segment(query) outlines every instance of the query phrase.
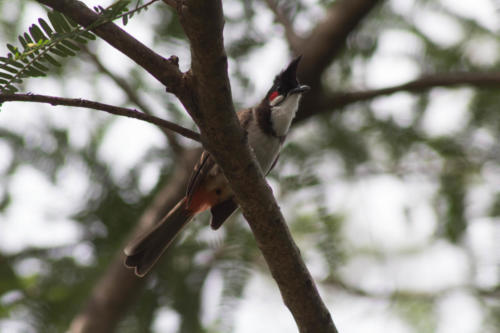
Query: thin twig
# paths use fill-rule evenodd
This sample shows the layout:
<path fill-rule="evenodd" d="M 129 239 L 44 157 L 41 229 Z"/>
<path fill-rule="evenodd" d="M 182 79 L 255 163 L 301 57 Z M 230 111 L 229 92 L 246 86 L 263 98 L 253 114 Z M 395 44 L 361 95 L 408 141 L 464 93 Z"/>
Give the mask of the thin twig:
<path fill-rule="evenodd" d="M 134 13 L 139 11 L 151 5 L 158 0 L 152 0 L 147 3 L 137 7 L 120 15 L 113 19 L 113 21 L 117 19 L 119 19 L 125 16 L 127 16 Z"/>
<path fill-rule="evenodd" d="M 76 99 L 56 97 L 44 95 L 30 94 L 0 94 L 0 103 L 11 101 L 32 102 L 47 103 L 53 105 L 63 105 L 68 106 L 89 108 L 117 115 L 124 116 L 141 120 L 148 122 L 177 133 L 198 142 L 201 142 L 201 138 L 199 134 L 172 122 L 132 109 L 120 107 L 83 99 Z"/>

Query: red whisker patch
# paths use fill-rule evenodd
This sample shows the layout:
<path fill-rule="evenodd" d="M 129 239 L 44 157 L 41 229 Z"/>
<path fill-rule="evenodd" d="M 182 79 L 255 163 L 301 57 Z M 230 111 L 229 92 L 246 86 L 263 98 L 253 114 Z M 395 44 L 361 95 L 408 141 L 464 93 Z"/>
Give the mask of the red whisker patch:
<path fill-rule="evenodd" d="M 269 97 L 269 101 L 271 101 L 278 96 L 278 93 L 279 92 L 275 91 L 274 92 L 273 91 Z"/>

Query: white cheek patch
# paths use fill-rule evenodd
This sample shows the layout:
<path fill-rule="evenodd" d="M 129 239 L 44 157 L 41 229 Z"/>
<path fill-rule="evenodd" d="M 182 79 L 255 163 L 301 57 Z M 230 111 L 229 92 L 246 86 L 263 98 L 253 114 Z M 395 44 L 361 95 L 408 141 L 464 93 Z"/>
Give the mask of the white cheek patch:
<path fill-rule="evenodd" d="M 284 97 L 283 95 L 279 95 L 273 99 L 270 103 L 271 108 L 272 107 L 278 104 L 282 101 L 283 101 Z"/>

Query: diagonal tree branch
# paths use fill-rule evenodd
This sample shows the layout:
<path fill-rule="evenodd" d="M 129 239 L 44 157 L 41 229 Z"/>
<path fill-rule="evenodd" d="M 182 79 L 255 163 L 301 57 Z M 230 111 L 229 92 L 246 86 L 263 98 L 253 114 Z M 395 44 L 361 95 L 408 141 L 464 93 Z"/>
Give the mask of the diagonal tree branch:
<path fill-rule="evenodd" d="M 331 316 L 323 302 L 292 238 L 273 195 L 251 153 L 244 133 L 237 120 L 232 102 L 229 82 L 227 74 L 227 59 L 224 49 L 222 33 L 224 22 L 221 1 L 192 0 L 183 2 L 178 11 L 184 29 L 190 41 L 191 48 L 194 97 L 198 108 L 190 111 L 193 118 L 200 128 L 202 136 L 205 140 L 205 147 L 213 155 L 229 181 L 245 217 L 249 223 L 259 246 L 274 278 L 277 282 L 284 301 L 291 312 L 301 332 L 337 332 Z"/>
<path fill-rule="evenodd" d="M 174 123 L 133 109 L 123 108 L 84 99 L 74 99 L 32 94 L 0 94 L 0 103 L 11 101 L 32 102 L 47 103 L 53 105 L 63 105 L 68 106 L 89 108 L 117 115 L 124 116 L 141 120 L 154 124 L 160 127 L 180 134 L 195 141 L 201 142 L 200 135 L 197 133 Z"/>

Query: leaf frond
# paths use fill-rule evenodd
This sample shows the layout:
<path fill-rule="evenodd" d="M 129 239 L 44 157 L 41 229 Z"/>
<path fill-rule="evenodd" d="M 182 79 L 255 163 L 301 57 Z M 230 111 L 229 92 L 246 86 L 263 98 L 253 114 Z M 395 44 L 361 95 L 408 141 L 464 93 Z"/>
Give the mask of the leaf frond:
<path fill-rule="evenodd" d="M 28 31 L 18 37 L 20 46 L 10 44 L 6 45 L 9 52 L 5 57 L 0 57 L 0 93 L 11 93 L 18 90 L 12 84 L 21 83 L 23 78 L 46 76 L 52 67 L 61 67 L 60 58 L 77 56 L 81 49 L 80 45 L 96 39 L 95 35 L 90 31 L 98 26 L 122 18 L 124 25 L 136 13 L 146 8 L 158 0 L 152 0 L 141 6 L 139 0 L 130 12 L 127 8 L 131 0 L 119 0 L 106 8 L 100 7 L 93 7 L 100 17 L 88 27 L 83 27 L 61 13 L 55 11 L 47 12 L 48 20 L 41 18 L 29 27 Z"/>

